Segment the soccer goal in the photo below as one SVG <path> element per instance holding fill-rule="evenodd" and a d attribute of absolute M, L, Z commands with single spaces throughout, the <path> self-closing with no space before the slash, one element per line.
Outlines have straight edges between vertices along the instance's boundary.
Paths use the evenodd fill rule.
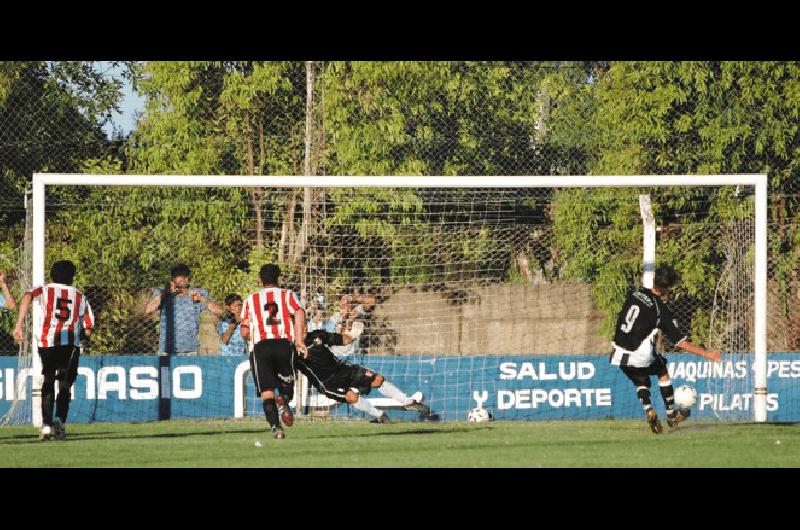
<path fill-rule="evenodd" d="M 267 262 L 280 265 L 284 286 L 297 292 L 312 329 L 327 328 L 345 332 L 357 321 L 364 331 L 355 343 L 334 353 L 379 372 L 409 395 L 418 395 L 445 420 L 464 420 L 471 408 L 484 407 L 498 420 L 641 418 L 641 407 L 618 369 L 607 364 L 614 319 L 628 289 L 645 283 L 655 263 L 670 263 L 683 278 L 670 297 L 681 327 L 691 331 L 691 341 L 724 352 L 718 367 L 662 341 L 676 385 L 686 383 L 698 389 L 697 417 L 764 422 L 768 417 L 767 368 L 767 178 L 763 175 L 530 176 L 205 176 L 34 174 L 31 208 L 31 284 L 45 284 L 51 262 L 70 258 L 78 267 L 75 283 L 91 301 L 98 327 L 80 362 L 70 421 L 141 421 L 176 418 L 261 417 L 246 357 L 223 347 L 226 317 L 204 309 L 190 332 L 198 339 L 191 354 L 158 355 L 167 336 L 185 333 L 145 307 L 169 278 L 172 265 L 184 262 L 191 270 L 191 283 L 221 305 L 230 294 L 245 297 L 258 289 L 258 269 Z M 37 345 L 15 362 L 26 370 L 4 368 L 4 389 L 18 418 L 40 423 Z M 301 384 L 293 403 L 299 415 L 346 418 L 359 416 L 347 406 L 338 406 Z M 791 391 L 776 387 L 775 407 L 790 408 Z M 414 413 L 399 410 L 396 416 L 414 421 Z M 32 327 L 43 317 L 34 312 Z M 648 196 L 649 211 L 639 197 Z"/>

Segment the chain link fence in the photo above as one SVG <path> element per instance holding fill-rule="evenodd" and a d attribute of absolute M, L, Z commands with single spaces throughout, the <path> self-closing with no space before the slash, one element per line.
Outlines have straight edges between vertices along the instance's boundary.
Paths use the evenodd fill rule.
<path fill-rule="evenodd" d="M 398 190 L 227 188 L 187 189 L 52 187 L 47 196 L 47 264 L 69 257 L 79 265 L 76 281 L 93 303 L 99 327 L 89 354 L 153 354 L 161 350 L 166 324 L 146 308 L 177 261 L 192 267 L 192 281 L 221 303 L 233 292 L 244 297 L 257 288 L 257 269 L 267 261 L 281 264 L 287 285 L 301 294 L 313 326 L 323 326 L 338 313 L 340 327 L 359 319 L 367 324 L 357 347 L 369 355 L 533 353 L 607 353 L 614 317 L 627 288 L 641 282 L 642 235 L 637 195 L 651 193 L 659 230 L 658 257 L 679 269 L 684 281 L 672 296 L 680 323 L 700 341 L 741 352 L 751 348 L 752 270 L 752 198 L 747 191 L 723 188 L 607 190 L 493 190 L 492 175 L 522 175 L 767 173 L 770 178 L 768 352 L 797 351 L 800 339 L 796 257 L 798 252 L 797 197 L 794 153 L 798 145 L 800 66 L 793 63 L 738 63 L 199 62 L 141 63 L 125 65 L 145 103 L 132 134 L 107 136 L 102 127 L 120 96 L 119 82 L 101 82 L 97 65 L 78 63 L 3 63 L 0 73 L 0 259 L 15 297 L 30 286 L 25 193 L 33 172 L 210 175 L 467 175 L 484 185 L 481 190 Z M 203 311 L 199 326 L 199 354 L 219 354 L 229 315 Z M 10 337 L 13 314 L 3 312 L 0 348 L 5 355 L 19 352 Z"/>

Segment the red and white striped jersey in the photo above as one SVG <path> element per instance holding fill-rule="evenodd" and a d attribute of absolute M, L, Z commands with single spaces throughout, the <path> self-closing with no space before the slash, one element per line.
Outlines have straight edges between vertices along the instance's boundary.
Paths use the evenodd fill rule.
<path fill-rule="evenodd" d="M 244 303 L 241 316 L 243 325 L 249 325 L 250 333 L 250 344 L 254 345 L 263 340 L 270 339 L 287 339 L 294 342 L 293 316 L 301 307 L 295 293 L 278 287 L 268 287 L 250 295 Z"/>
<path fill-rule="evenodd" d="M 34 335 L 40 348 L 46 348 L 62 345 L 80 345 L 80 329 L 93 329 L 95 324 L 94 316 L 87 298 L 73 286 L 55 283 L 51 283 L 44 286 L 35 288 L 31 292 L 33 303 L 40 303 L 41 313 L 41 321 L 34 324 Z"/>

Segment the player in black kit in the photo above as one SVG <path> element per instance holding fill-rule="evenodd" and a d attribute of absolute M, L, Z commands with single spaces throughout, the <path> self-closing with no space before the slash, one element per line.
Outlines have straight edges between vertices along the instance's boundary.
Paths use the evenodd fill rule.
<path fill-rule="evenodd" d="M 688 341 L 688 336 L 680 330 L 671 309 L 661 298 L 680 280 L 678 272 L 667 266 L 662 266 L 655 271 L 654 288 L 640 287 L 629 293 L 617 319 L 612 345 L 614 349 L 610 357 L 611 364 L 620 366 L 623 372 L 637 388 L 637 394 L 644 408 L 648 424 L 652 432 L 657 434 L 662 432 L 662 426 L 651 403 L 650 376 L 657 376 L 667 415 L 667 423 L 671 428 L 690 416 L 690 410 L 674 410 L 674 391 L 669 376 L 666 360 L 656 349 L 655 339 L 658 329 L 662 330 L 670 341 L 680 348 L 713 361 L 720 361 L 720 352 L 702 349 Z"/>
<path fill-rule="evenodd" d="M 335 401 L 351 404 L 358 410 L 365 412 L 373 417 L 372 423 L 389 423 L 388 416 L 363 398 L 374 388 L 382 394 L 399 402 L 405 410 L 419 412 L 421 420 L 434 421 L 439 419 L 438 415 L 432 413 L 428 406 L 409 397 L 380 374 L 361 366 L 345 362 L 337 358 L 328 347 L 346 345 L 352 341 L 352 337 L 347 334 L 329 333 L 323 330 L 317 330 L 307 334 L 305 342 L 308 349 L 307 359 L 299 356 L 295 359 L 296 365 L 316 389 Z"/>

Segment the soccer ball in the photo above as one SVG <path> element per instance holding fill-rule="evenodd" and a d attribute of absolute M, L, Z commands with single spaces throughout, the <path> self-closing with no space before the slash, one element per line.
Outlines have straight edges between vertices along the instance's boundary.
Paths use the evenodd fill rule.
<path fill-rule="evenodd" d="M 674 402 L 681 408 L 689 408 L 693 406 L 697 399 L 697 393 L 695 389 L 689 386 L 685 385 L 677 388 L 674 394 Z"/>
<path fill-rule="evenodd" d="M 467 421 L 472 422 L 487 422 L 491 420 L 491 416 L 487 410 L 479 407 L 469 410 L 467 417 Z"/>

